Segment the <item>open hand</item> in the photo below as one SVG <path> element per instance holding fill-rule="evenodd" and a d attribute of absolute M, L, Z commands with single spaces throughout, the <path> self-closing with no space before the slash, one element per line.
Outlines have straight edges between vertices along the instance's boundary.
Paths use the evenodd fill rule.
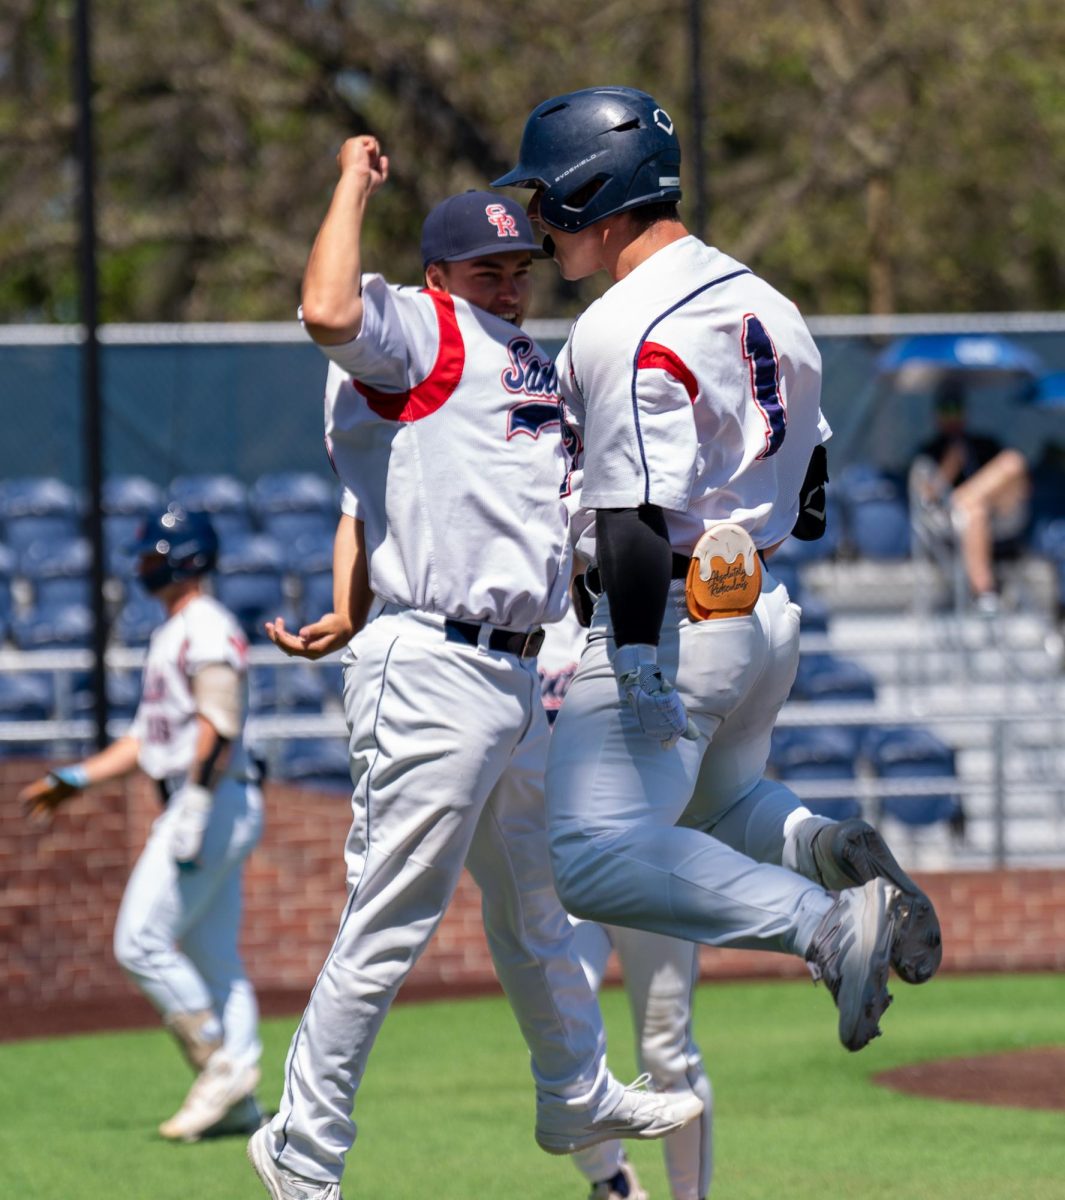
<path fill-rule="evenodd" d="M 282 617 L 277 617 L 274 621 L 265 623 L 264 627 L 270 640 L 289 656 L 301 657 L 312 661 L 319 659 L 344 647 L 354 634 L 349 620 L 337 613 L 327 613 L 314 622 L 304 626 L 296 634 L 287 630 Z"/>

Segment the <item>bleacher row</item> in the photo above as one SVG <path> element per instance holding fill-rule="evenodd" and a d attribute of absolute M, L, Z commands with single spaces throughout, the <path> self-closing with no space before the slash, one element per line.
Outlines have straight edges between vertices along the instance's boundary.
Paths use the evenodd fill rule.
<path fill-rule="evenodd" d="M 265 474 L 248 487 L 232 476 L 179 476 L 165 490 L 138 476 L 108 478 L 103 487 L 103 526 L 107 561 L 105 595 L 111 621 L 111 645 L 142 648 L 164 615 L 160 605 L 140 589 L 133 577 L 133 563 L 125 551 L 142 519 L 174 501 L 191 510 L 209 512 L 220 537 L 220 559 L 211 584 L 216 595 L 236 614 L 252 643 L 267 641 L 262 622 L 281 614 L 292 628 L 332 608 L 332 541 L 339 510 L 339 488 L 322 477 L 303 473 Z M 83 531 L 83 496 L 53 477 L 0 480 L 0 643 L 16 650 L 79 650 L 90 646 L 93 620 L 89 602 L 91 547 Z M 91 678 L 87 672 L 0 672 L 0 721 L 31 721 L 88 716 L 92 710 Z M 321 713 L 339 705 L 339 663 L 251 668 L 248 699 L 253 713 Z M 133 716 L 141 683 L 135 671 L 108 671 L 109 716 L 120 720 Z M 324 747 L 290 741 L 282 749 L 299 774 L 309 751 L 336 766 L 337 757 Z M 0 739 L 0 754 L 70 752 L 74 747 Z"/>
<path fill-rule="evenodd" d="M 165 490 L 140 477 L 112 477 L 105 482 L 103 499 L 108 601 L 112 616 L 112 642 L 118 646 L 142 647 L 163 615 L 160 606 L 141 592 L 132 577 L 132 563 L 124 552 L 141 519 L 169 501 L 210 514 L 221 539 L 220 559 L 212 584 L 215 595 L 237 615 L 253 644 L 266 641 L 262 622 L 281 613 L 293 627 L 331 608 L 331 548 L 339 507 L 339 489 L 323 477 L 299 473 L 263 475 L 249 487 L 227 475 L 178 477 Z M 92 619 L 88 604 L 90 547 L 82 532 L 82 498 L 57 479 L 17 479 L 0 482 L 0 639 L 19 650 L 83 648 L 90 644 Z M 832 612 L 815 596 L 802 594 L 803 566 L 827 558 L 905 558 L 910 552 L 909 520 L 903 482 L 861 464 L 844 470 L 830 486 L 828 535 L 817 543 L 787 542 L 773 559 L 773 570 L 804 607 L 804 632 L 827 632 Z M 953 777 L 954 751 L 929 730 L 826 725 L 779 729 L 773 738 L 771 772 L 783 780 L 856 780 L 861 772 L 884 779 L 905 775 Z M 339 708 L 339 667 L 335 662 L 251 668 L 249 704 L 252 714 L 316 714 Z M 0 720 L 14 721 L 88 715 L 93 705 L 88 674 L 80 673 L 63 682 L 45 673 L 0 673 Z M 876 703 L 876 678 L 860 664 L 826 653 L 804 654 L 791 698 L 806 701 Z M 335 738 L 287 739 L 270 764 L 282 776 L 347 787 L 345 746 Z M 908 824 L 960 821 L 960 803 L 950 794 L 883 798 L 884 810 Z M 108 673 L 109 706 L 112 717 L 131 717 L 139 695 L 139 678 L 130 671 Z M 809 806 L 830 816 L 853 815 L 860 807 L 857 797 L 808 798 Z M 0 754 L 25 753 L 31 746 L 0 740 Z M 1065 513 L 1043 523 L 1043 528 L 1060 528 L 1065 552 Z"/>

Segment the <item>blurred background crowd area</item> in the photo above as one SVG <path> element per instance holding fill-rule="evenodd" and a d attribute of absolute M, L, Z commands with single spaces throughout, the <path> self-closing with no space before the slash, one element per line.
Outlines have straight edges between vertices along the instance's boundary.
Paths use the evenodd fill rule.
<path fill-rule="evenodd" d="M 336 181 L 335 153 L 346 136 L 373 131 L 391 158 L 391 175 L 365 226 L 365 266 L 398 282 L 419 283 L 421 218 L 444 195 L 487 182 L 513 164 L 526 112 L 549 95 L 604 82 L 645 88 L 672 114 L 684 149 L 682 217 L 690 229 L 746 263 L 798 303 L 821 348 L 831 440 L 828 537 L 816 543 L 787 542 L 773 564 L 803 607 L 803 662 L 774 743 L 771 767 L 816 808 L 898 822 L 918 863 L 988 864 L 1065 857 L 1065 706 L 1061 617 L 1065 583 L 1065 110 L 1061 103 L 1065 8 L 1049 0 L 1000 5 L 962 0 L 794 0 L 738 6 L 679 0 L 648 6 L 533 0 L 517 7 L 475 0 L 200 0 L 92 5 L 91 44 L 110 735 L 121 732 L 136 703 L 143 645 L 162 612 L 133 585 L 121 546 L 142 514 L 171 499 L 212 513 L 223 543 L 214 589 L 237 613 L 251 638 L 250 733 L 270 773 L 348 789 L 338 663 L 293 663 L 264 641 L 263 619 L 310 620 L 329 605 L 329 551 L 339 500 L 322 445 L 324 361 L 294 320 L 303 265 Z M 88 6 L 9 0 L 0 32 L 0 403 L 0 754 L 76 758 L 91 742 L 92 613 L 87 609 L 85 355 L 80 327 L 78 110 L 71 81 L 77 11 Z M 935 429 L 934 393 L 946 376 L 961 381 L 971 427 L 1023 453 L 1033 488 L 1024 526 L 994 548 L 1003 606 L 992 615 L 974 613 L 951 538 L 930 537 L 913 502 L 910 466 Z M 531 331 L 553 352 L 606 276 L 569 284 L 544 262 L 535 266 Z"/>

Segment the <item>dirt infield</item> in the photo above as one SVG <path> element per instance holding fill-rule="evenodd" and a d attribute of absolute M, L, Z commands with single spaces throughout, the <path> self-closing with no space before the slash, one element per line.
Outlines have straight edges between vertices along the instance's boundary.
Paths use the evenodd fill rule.
<path fill-rule="evenodd" d="M 937 1099 L 1011 1107 L 1065 1111 L 1065 1047 L 1054 1046 L 1021 1050 L 1008 1053 L 925 1062 L 882 1072 L 873 1077 L 876 1083 L 902 1092 Z"/>

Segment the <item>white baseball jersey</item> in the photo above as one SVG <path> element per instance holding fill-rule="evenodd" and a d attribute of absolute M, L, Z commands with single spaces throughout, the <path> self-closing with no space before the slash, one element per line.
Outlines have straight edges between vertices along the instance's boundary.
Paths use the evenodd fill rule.
<path fill-rule="evenodd" d="M 565 471 L 560 440 L 559 398 L 554 365 L 530 337 L 511 324 L 446 293 L 390 286 L 379 274 L 363 276 L 364 319 L 358 336 L 346 345 L 321 347 L 332 361 L 326 388 L 326 441 L 337 473 L 354 498 L 345 510 L 364 522 L 371 589 L 383 600 L 432 613 L 526 630 L 558 618 L 565 604 L 570 565 L 566 513 L 558 492 Z"/>
<path fill-rule="evenodd" d="M 578 319 L 558 360 L 567 428 L 564 433 L 572 467 L 567 488 L 586 510 L 655 504 L 664 509 L 673 549 L 688 553 L 708 525 L 723 519 L 744 525 L 760 549 L 776 544 L 789 534 L 797 517 L 799 493 L 813 447 L 831 434 L 820 413 L 820 355 L 795 305 L 740 263 L 690 235 L 658 251 L 613 286 Z M 577 546 L 585 557 L 595 560 L 587 530 Z"/>
<path fill-rule="evenodd" d="M 130 732 L 140 740 L 139 765 L 154 780 L 184 776 L 194 759 L 197 736 L 196 708 L 191 689 L 192 676 L 210 664 L 226 664 L 244 675 L 247 668 L 247 640 L 233 615 L 211 596 L 201 595 L 194 598 L 152 633 L 145 663 L 142 696 Z M 246 767 L 242 738 L 233 743 L 227 774 L 240 775 Z"/>

